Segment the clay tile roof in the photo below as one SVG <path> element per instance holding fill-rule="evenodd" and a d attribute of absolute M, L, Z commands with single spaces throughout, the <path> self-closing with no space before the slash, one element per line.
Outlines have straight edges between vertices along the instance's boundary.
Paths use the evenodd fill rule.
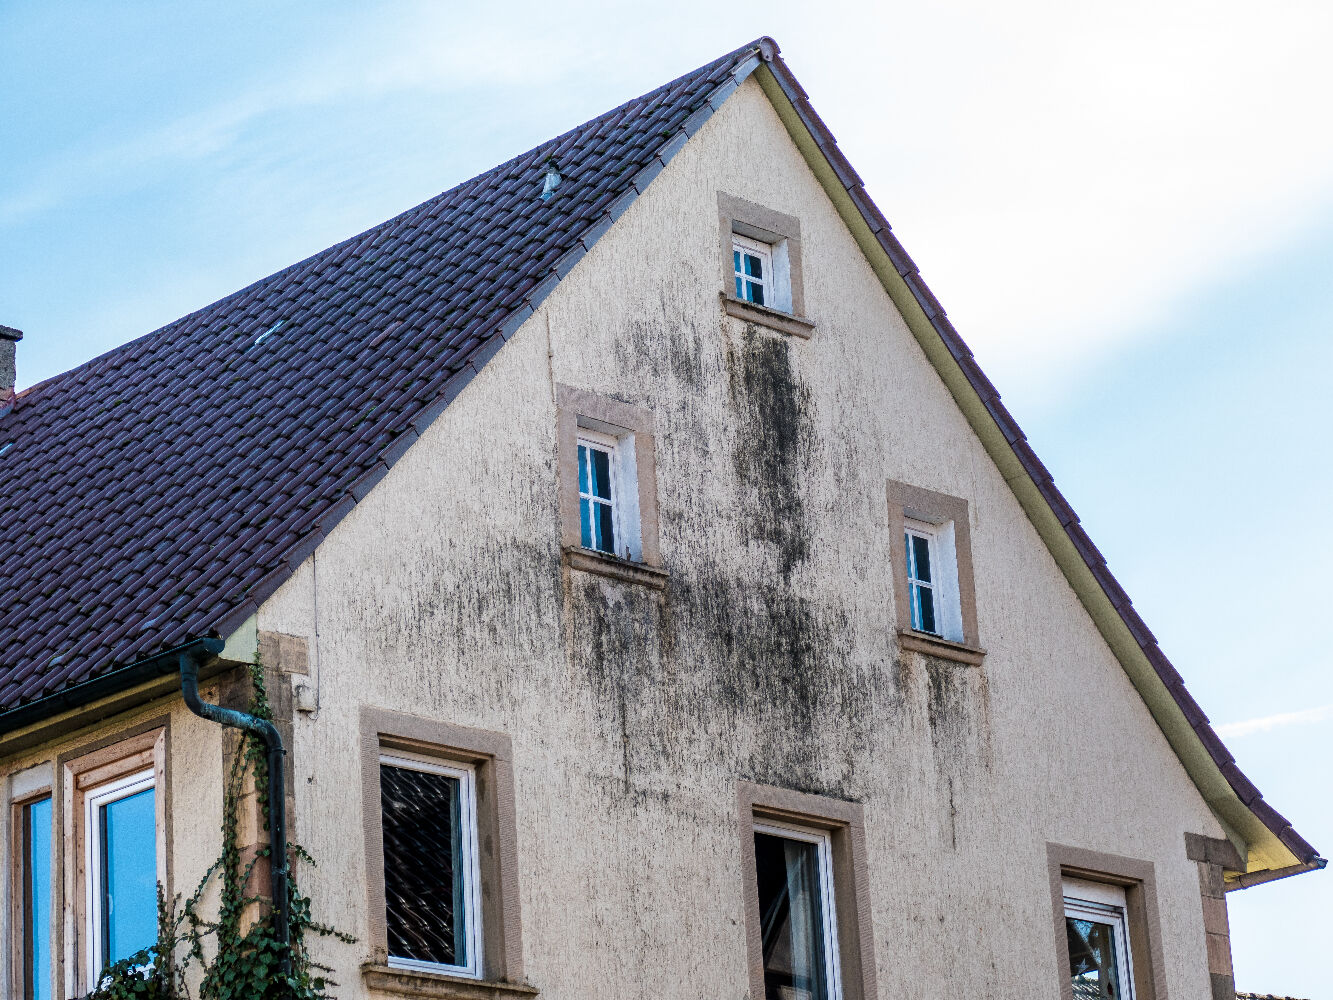
<path fill-rule="evenodd" d="M 627 205 L 686 136 L 697 129 L 738 70 L 756 65 L 757 41 L 604 114 L 363 233 L 23 393 L 0 429 L 0 714 L 198 637 L 235 628 L 278 586 L 515 329 L 565 271 Z M 563 179 L 550 201 L 540 199 L 547 159 L 553 155 Z"/>

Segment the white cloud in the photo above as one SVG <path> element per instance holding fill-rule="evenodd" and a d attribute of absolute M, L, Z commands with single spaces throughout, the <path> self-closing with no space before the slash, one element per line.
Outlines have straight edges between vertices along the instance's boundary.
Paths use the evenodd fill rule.
<path fill-rule="evenodd" d="M 1217 726 L 1216 731 L 1222 738 L 1237 738 L 1294 725 L 1310 724 L 1333 720 L 1333 704 L 1325 706 L 1278 714 Z"/>
<path fill-rule="evenodd" d="M 0 226 L 77 198 L 150 183 L 155 171 L 214 155 L 277 111 L 411 94 L 440 95 L 441 101 L 500 90 L 520 102 L 559 93 L 597 94 L 592 114 L 763 31 L 771 32 L 956 322 L 1002 390 L 1037 402 L 1073 388 L 1079 375 L 1163 318 L 1192 291 L 1237 272 L 1333 213 L 1333 129 L 1322 128 L 1333 69 L 1323 50 L 1333 31 L 1333 4 L 1278 2 L 1259 8 L 1238 1 L 1134 0 L 1109 7 L 1037 0 L 888 4 L 775 0 L 758 23 L 748 11 L 691 0 L 624 13 L 615 2 L 450 6 L 418 0 L 342 10 L 311 26 L 307 46 L 238 80 L 233 97 L 176 120 L 144 123 L 114 147 L 63 150 L 0 200 Z"/>

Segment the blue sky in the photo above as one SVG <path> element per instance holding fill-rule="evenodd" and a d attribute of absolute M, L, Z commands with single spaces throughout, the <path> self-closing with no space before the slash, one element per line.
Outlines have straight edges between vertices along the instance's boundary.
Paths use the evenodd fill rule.
<path fill-rule="evenodd" d="M 903 4 L 777 3 L 728 11 L 692 0 L 655 8 L 604 3 L 466 5 L 427 2 L 101 5 L 11 0 L 0 7 L 0 323 L 21 327 L 20 384 L 30 384 L 141 334 L 360 230 L 761 33 L 771 33 L 1126 587 L 1250 777 L 1316 846 L 1333 852 L 1333 812 L 1327 770 L 1333 759 L 1333 657 L 1320 633 L 1326 568 L 1332 561 L 1329 376 L 1333 358 L 1333 129 L 1323 128 L 1333 69 L 1323 50 L 1333 31 L 1328 5 L 1211 3 L 1129 2 L 1101 11 L 1053 2 Z M 1233 948 L 1241 988 L 1311 997 L 1325 992 L 1333 876 L 1323 873 L 1232 894 Z"/>

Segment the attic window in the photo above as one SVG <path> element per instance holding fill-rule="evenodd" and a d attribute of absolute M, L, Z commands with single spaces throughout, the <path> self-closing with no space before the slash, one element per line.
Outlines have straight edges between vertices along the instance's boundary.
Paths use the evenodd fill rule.
<path fill-rule="evenodd" d="M 773 289 L 773 249 L 771 245 L 739 235 L 733 235 L 733 259 L 735 295 L 737 299 L 759 305 L 769 304 L 774 298 Z"/>
<path fill-rule="evenodd" d="M 657 535 L 653 420 L 651 413 L 638 406 L 557 384 L 557 425 L 562 548 L 566 563 L 571 567 L 657 588 L 665 586 Z"/>
<path fill-rule="evenodd" d="M 969 507 L 965 500 L 900 482 L 888 481 L 890 549 L 900 642 L 903 648 L 974 665 L 981 663 L 985 653 L 978 644 L 976 602 L 970 542 Z"/>
<path fill-rule="evenodd" d="M 718 199 L 724 266 L 724 285 L 721 292 L 724 310 L 729 315 L 780 333 L 806 338 L 812 336 L 814 325 L 805 315 L 802 275 L 800 223 L 796 218 L 720 192 Z"/>
<path fill-rule="evenodd" d="M 619 442 L 614 436 L 583 430 L 579 436 L 578 451 L 581 543 L 583 547 L 612 554 L 629 554 L 624 529 L 620 527 L 621 513 L 617 508 L 618 492 L 616 481 L 622 459 L 618 458 Z"/>

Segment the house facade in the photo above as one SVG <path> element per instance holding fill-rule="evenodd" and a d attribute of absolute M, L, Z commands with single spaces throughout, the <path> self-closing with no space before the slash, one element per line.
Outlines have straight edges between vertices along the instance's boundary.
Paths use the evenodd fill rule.
<path fill-rule="evenodd" d="M 15 399 L 0 428 L 35 463 L 52 426 L 112 434 L 117 384 L 143 408 L 218 389 L 220 403 L 121 428 L 150 450 L 238 456 L 127 489 L 124 468 L 82 467 L 109 494 L 46 544 L 68 562 L 81 558 L 76 524 L 141 523 L 97 565 L 114 579 L 153 565 L 173 580 L 164 590 L 49 580 L 40 564 L 11 569 L 11 586 L 51 602 L 5 619 L 0 728 L 8 996 L 76 997 L 149 926 L 145 887 L 188 893 L 217 855 L 233 736 L 185 706 L 174 665 L 182 649 L 199 661 L 205 701 L 234 704 L 248 665 L 260 661 L 287 756 L 288 836 L 318 862 L 297 872 L 316 918 L 355 938 L 308 941 L 343 997 L 869 998 L 954 995 L 1232 997 L 1225 892 L 1323 865 L 1241 775 L 1077 524 L 768 39 L 763 39 L 341 246 Z M 23 503 L 23 482 L 7 485 L 10 519 L 38 538 L 44 522 L 79 515 Z M 227 439 L 272 408 L 288 421 L 227 452 Z M 172 343 L 202 344 L 196 357 L 166 362 Z M 255 544 L 271 513 L 283 531 Z M 345 363 L 317 366 L 354 340 Z"/>

